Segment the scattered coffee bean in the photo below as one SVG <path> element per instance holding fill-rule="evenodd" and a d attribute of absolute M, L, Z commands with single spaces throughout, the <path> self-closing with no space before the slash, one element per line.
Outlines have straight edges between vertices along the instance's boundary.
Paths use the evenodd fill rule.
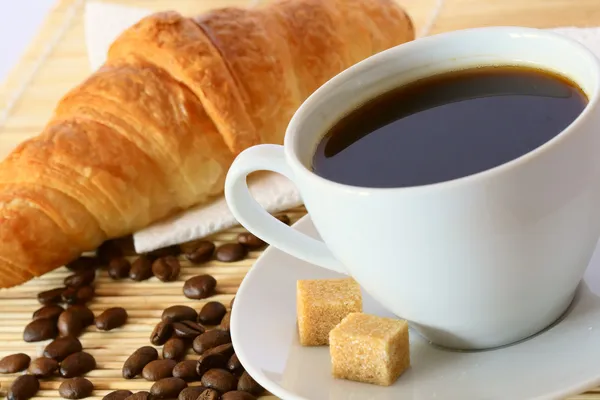
<path fill-rule="evenodd" d="M 93 321 L 93 313 L 86 307 L 70 307 L 62 313 L 60 315 L 57 322 L 58 330 L 62 336 L 69 336 L 78 337 L 89 324 L 90 312 L 92 317 L 92 323 Z"/>
<path fill-rule="evenodd" d="M 129 276 L 131 267 L 131 263 L 125 258 L 115 258 L 110 261 L 108 268 L 108 274 L 112 279 L 116 280 L 125 278 Z"/>
<path fill-rule="evenodd" d="M 222 262 L 234 262 L 242 260 L 245 258 L 248 252 L 247 248 L 238 243 L 229 243 L 219 246 L 215 251 L 215 258 Z"/>
<path fill-rule="evenodd" d="M 202 392 L 198 398 L 195 400 L 219 400 L 220 396 L 219 392 L 213 389 L 211 389 L 207 388 L 206 390 Z"/>
<path fill-rule="evenodd" d="M 47 305 L 40 308 L 33 313 L 32 318 L 33 320 L 47 318 L 52 319 L 56 321 L 61 313 L 64 311 L 64 308 L 59 305 L 55 304 L 50 304 L 52 305 Z"/>
<path fill-rule="evenodd" d="M 181 252 L 180 246 L 176 245 L 171 245 L 173 246 L 169 246 L 151 251 L 151 252 L 147 253 L 147 255 L 150 259 L 154 260 L 158 258 L 169 256 L 177 256 L 182 253 Z"/>
<path fill-rule="evenodd" d="M 132 235 L 129 235 L 118 238 L 112 240 L 112 241 L 116 247 L 120 248 L 121 252 L 123 256 L 134 256 L 138 254 L 135 249 L 134 241 Z"/>
<path fill-rule="evenodd" d="M 172 377 L 168 378 L 165 378 L 158 381 L 153 384 L 150 390 L 151 395 L 152 399 L 160 399 L 177 398 L 180 392 L 187 387 L 187 383 L 183 379 Z"/>
<path fill-rule="evenodd" d="M 202 377 L 208 370 L 214 369 L 225 368 L 227 363 L 227 358 L 220 354 L 204 354 L 198 358 L 196 369 L 198 375 Z"/>
<path fill-rule="evenodd" d="M 60 373 L 63 377 L 67 378 L 80 376 L 85 374 L 93 370 L 96 366 L 96 362 L 93 356 L 88 353 L 82 351 L 80 352 L 74 353 L 68 356 L 61 362 L 60 367 Z"/>
<path fill-rule="evenodd" d="M 39 302 L 44 305 L 55 304 L 62 302 L 62 293 L 67 288 L 61 287 L 62 288 L 57 288 L 45 291 L 38 293 L 37 298 Z"/>
<path fill-rule="evenodd" d="M 14 380 L 8 392 L 8 400 L 26 400 L 34 397 L 39 389 L 39 381 L 35 376 L 31 375 L 21 375 Z"/>
<path fill-rule="evenodd" d="M 143 255 L 135 260 L 131 266 L 129 274 L 130 279 L 137 281 L 143 281 L 148 279 L 152 277 L 152 262 L 147 256 Z"/>
<path fill-rule="evenodd" d="M 70 304 L 84 304 L 92 300 L 94 296 L 94 288 L 91 286 L 84 286 L 77 288 L 72 287 L 65 289 L 62 293 L 62 298 L 65 303 Z"/>
<path fill-rule="evenodd" d="M 224 394 L 221 398 L 221 400 L 256 400 L 256 397 L 248 392 L 237 390 L 239 391 L 231 391 Z"/>
<path fill-rule="evenodd" d="M 37 319 L 32 321 L 28 324 L 26 326 L 23 333 L 23 340 L 26 342 L 36 342 L 55 338 L 58 333 L 57 327 L 56 320 L 47 318 Z"/>
<path fill-rule="evenodd" d="M 191 307 L 183 305 L 175 305 L 165 309 L 162 314 L 161 320 L 166 321 L 176 322 L 180 321 L 187 320 L 195 321 L 198 317 L 198 313 Z"/>
<path fill-rule="evenodd" d="M 56 360 L 51 358 L 45 357 L 41 357 L 32 361 L 29 366 L 28 371 L 29 374 L 34 375 L 38 377 L 48 377 L 54 374 L 58 370 L 59 364 Z"/>
<path fill-rule="evenodd" d="M 187 351 L 187 346 L 186 341 L 182 339 L 177 337 L 173 337 L 168 340 L 164 345 L 162 351 L 163 358 L 166 359 L 179 360 L 184 358 Z"/>
<path fill-rule="evenodd" d="M 153 347 L 149 346 L 143 346 L 130 355 L 125 362 L 122 369 L 122 376 L 126 379 L 131 379 L 141 373 L 146 365 L 153 361 L 158 360 L 158 354 L 157 350 Z"/>
<path fill-rule="evenodd" d="M 82 351 L 82 346 L 80 342 L 77 338 L 70 336 L 63 336 L 65 337 L 60 337 L 54 340 L 45 347 L 43 354 L 45 357 L 54 359 L 58 361 L 61 361 L 68 356 L 74 353 Z"/>
<path fill-rule="evenodd" d="M 199 275 L 191 278 L 187 280 L 184 284 L 183 289 L 183 293 L 187 298 L 194 299 L 203 299 L 211 296 L 214 292 L 217 282 L 213 276 L 207 275 Z"/>
<path fill-rule="evenodd" d="M 160 321 L 155 327 L 150 337 L 150 342 L 155 345 L 159 346 L 164 344 L 171 336 L 173 332 L 173 327 L 171 321 Z"/>
<path fill-rule="evenodd" d="M 219 329 L 230 332 L 230 323 L 231 311 L 230 311 L 228 312 L 227 312 L 221 321 L 221 322 L 218 328 Z"/>
<path fill-rule="evenodd" d="M 172 377 L 172 371 L 177 363 L 175 360 L 167 359 L 160 360 L 155 360 L 150 362 L 143 368 L 142 373 L 143 378 L 149 381 L 157 381 L 164 378 Z"/>
<path fill-rule="evenodd" d="M 251 250 L 259 249 L 265 246 L 266 242 L 249 232 L 245 232 L 239 234 L 237 238 L 238 243 Z"/>
<path fill-rule="evenodd" d="M 201 240 L 193 243 L 182 249 L 184 252 L 186 258 L 191 262 L 195 264 L 200 264 L 208 261 L 211 259 L 215 249 L 214 243 L 209 241 Z"/>
<path fill-rule="evenodd" d="M 222 393 L 230 391 L 235 390 L 237 383 L 237 379 L 228 371 L 224 369 L 213 368 L 204 373 L 202 376 L 201 382 L 203 386 L 214 389 Z"/>
<path fill-rule="evenodd" d="M 156 259 L 153 263 L 152 266 L 152 273 L 160 280 L 164 282 L 168 282 L 176 280 L 180 273 L 181 268 L 179 260 L 173 256 L 167 256 Z"/>
<path fill-rule="evenodd" d="M 126 323 L 128 316 L 127 312 L 124 308 L 120 307 L 113 307 L 107 309 L 98 316 L 95 320 L 95 324 L 98 329 L 104 331 L 108 331 L 122 326 Z"/>
<path fill-rule="evenodd" d="M 94 389 L 92 382 L 87 379 L 79 377 L 64 380 L 59 387 L 58 391 L 61 397 L 68 399 L 81 399 L 90 396 Z"/>
<path fill-rule="evenodd" d="M 133 394 L 131 391 L 127 390 L 116 390 L 106 395 L 101 399 L 104 400 L 125 400 L 125 399 Z"/>
<path fill-rule="evenodd" d="M 19 372 L 25 370 L 29 366 L 31 359 L 27 354 L 21 353 L 18 353 L 6 356 L 0 360 L 0 374 L 9 374 Z"/>
<path fill-rule="evenodd" d="M 150 393 L 147 391 L 140 391 L 126 398 L 125 400 L 149 400 L 150 398 Z"/>
<path fill-rule="evenodd" d="M 227 365 L 227 369 L 231 372 L 233 373 L 239 371 L 243 369 L 243 367 L 236 354 L 234 353 L 230 358 L 228 361 Z"/>
<path fill-rule="evenodd" d="M 182 379 L 186 381 L 193 381 L 200 380 L 200 376 L 196 373 L 197 360 L 185 360 L 176 364 L 176 365 L 173 369 L 173 377 L 177 377 Z"/>
<path fill-rule="evenodd" d="M 247 392 L 252 394 L 256 396 L 260 395 L 264 390 L 261 385 L 256 382 L 245 370 L 239 379 L 237 386 L 237 390 Z"/>
<path fill-rule="evenodd" d="M 194 321 L 181 321 L 173 323 L 173 332 L 175 336 L 184 339 L 194 339 L 199 335 L 205 332 L 205 328 L 200 324 Z"/>
<path fill-rule="evenodd" d="M 123 257 L 124 253 L 121 247 L 117 241 L 113 240 L 108 240 L 101 244 L 97 250 L 97 256 L 100 261 L 105 265 L 109 264 L 111 260 L 116 258 Z"/>
<path fill-rule="evenodd" d="M 208 389 L 203 386 L 190 386 L 185 389 L 181 391 L 178 397 L 178 400 L 197 400 L 200 395 L 206 390 Z"/>
<path fill-rule="evenodd" d="M 208 350 L 224 344 L 231 343 L 231 340 L 229 332 L 216 329 L 212 329 L 196 337 L 193 342 L 192 346 L 194 351 L 198 354 L 202 354 Z"/>
<path fill-rule="evenodd" d="M 198 314 L 198 322 L 209 325 L 215 325 L 219 324 L 227 312 L 226 307 L 222 303 L 214 301 L 206 303 Z"/>
<path fill-rule="evenodd" d="M 64 281 L 65 286 L 78 288 L 84 286 L 90 285 L 94 281 L 95 277 L 95 269 L 88 269 L 86 270 L 82 270 L 78 271 L 73 274 L 66 277 Z"/>
<path fill-rule="evenodd" d="M 72 305 L 67 308 L 72 313 L 76 313 L 82 321 L 85 327 L 92 325 L 94 323 L 95 317 L 93 313 L 87 306 L 79 304 L 75 304 L 77 305 Z"/>
<path fill-rule="evenodd" d="M 285 214 L 279 214 L 281 215 L 276 215 L 275 218 L 279 220 L 281 222 L 287 225 L 290 225 L 291 222 L 289 216 Z"/>
<path fill-rule="evenodd" d="M 72 271 L 90 270 L 99 267 L 101 263 L 99 259 L 95 257 L 87 256 L 82 256 L 77 259 L 67 264 L 66 263 L 66 268 Z"/>
<path fill-rule="evenodd" d="M 214 347 L 209 349 L 204 352 L 204 355 L 211 354 L 219 354 L 224 356 L 227 361 L 233 354 L 234 352 L 233 344 L 229 343 L 225 344 Z"/>

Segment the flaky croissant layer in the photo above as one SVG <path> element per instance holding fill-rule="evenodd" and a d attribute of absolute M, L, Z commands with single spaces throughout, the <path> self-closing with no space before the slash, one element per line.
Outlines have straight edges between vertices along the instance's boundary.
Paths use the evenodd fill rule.
<path fill-rule="evenodd" d="M 50 122 L 39 136 L 21 144 L 0 165 L 0 288 L 16 285 L 71 261 L 85 251 L 94 250 L 105 240 L 134 232 L 156 221 L 221 193 L 226 172 L 235 156 L 246 147 L 261 143 L 282 143 L 286 126 L 295 110 L 314 90 L 341 71 L 374 54 L 414 38 L 413 27 L 409 18 L 393 0 L 284 0 L 259 9 L 227 8 L 213 11 L 195 18 L 186 18 L 175 12 L 157 13 L 144 19 L 124 32 L 111 46 L 105 65 L 61 99 Z"/>

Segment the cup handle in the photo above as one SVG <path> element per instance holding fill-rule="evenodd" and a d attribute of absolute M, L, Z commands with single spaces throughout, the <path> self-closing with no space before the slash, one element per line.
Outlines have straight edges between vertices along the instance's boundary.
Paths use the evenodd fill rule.
<path fill-rule="evenodd" d="M 245 227 L 259 238 L 281 250 L 300 259 L 336 272 L 347 274 L 343 266 L 333 255 L 324 243 L 297 231 L 278 220 L 265 211 L 252 196 L 248 188 L 246 179 L 249 174 L 256 171 L 266 170 L 281 174 L 293 181 L 293 174 L 286 162 L 283 147 L 279 145 L 266 144 L 252 147 L 245 150 L 236 157 L 228 172 L 225 183 L 225 198 L 230 209 L 235 218 Z"/>

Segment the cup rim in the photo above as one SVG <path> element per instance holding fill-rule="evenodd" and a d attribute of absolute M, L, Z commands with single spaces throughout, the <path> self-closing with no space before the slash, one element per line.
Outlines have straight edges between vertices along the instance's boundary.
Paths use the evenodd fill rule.
<path fill-rule="evenodd" d="M 454 188 L 488 179 L 511 170 L 531 161 L 558 145 L 562 142 L 590 118 L 590 114 L 597 108 L 600 96 L 600 60 L 590 49 L 573 39 L 553 31 L 534 28 L 511 26 L 488 27 L 465 29 L 442 33 L 417 39 L 391 48 L 374 55 L 348 68 L 332 78 L 320 87 L 305 100 L 294 114 L 288 125 L 284 139 L 284 150 L 286 158 L 295 171 L 300 173 L 307 178 L 315 179 L 321 184 L 331 188 L 340 189 L 350 193 L 380 193 L 405 191 L 418 192 Z M 489 32 L 508 35 L 533 35 L 563 42 L 587 58 L 591 63 L 596 65 L 594 76 L 597 85 L 592 92 L 588 93 L 588 104 L 572 123 L 551 139 L 540 146 L 514 159 L 489 169 L 454 179 L 429 184 L 414 186 L 383 188 L 351 185 L 337 182 L 327 179 L 318 175 L 301 162 L 294 148 L 295 138 L 301 131 L 305 114 L 319 104 L 323 93 L 345 83 L 347 81 L 355 78 L 376 64 L 384 62 L 389 58 L 401 57 L 403 53 L 416 51 L 425 42 L 433 42 L 466 35 L 470 36 Z M 579 80 L 574 76 L 573 81 L 579 84 Z"/>

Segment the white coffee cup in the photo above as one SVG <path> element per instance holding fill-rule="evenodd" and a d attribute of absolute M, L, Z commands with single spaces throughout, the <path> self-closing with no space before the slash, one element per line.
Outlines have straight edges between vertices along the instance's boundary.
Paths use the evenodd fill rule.
<path fill-rule="evenodd" d="M 288 126 L 284 146 L 260 144 L 239 154 L 226 177 L 225 194 L 231 210 L 240 223 L 257 236 L 285 252 L 312 263 L 353 276 L 380 304 L 407 321 L 433 343 L 452 348 L 481 349 L 510 344 L 539 332 L 559 318 L 571 302 L 600 236 L 600 113 L 598 107 L 600 64 L 594 55 L 583 46 L 558 34 L 529 28 L 501 27 L 458 31 L 424 38 L 384 51 L 344 71 L 321 87 L 299 108 Z M 559 135 L 537 149 L 501 166 L 451 181 L 417 187 L 384 189 L 349 186 L 327 180 L 311 172 L 311 161 L 316 147 L 324 134 L 341 116 L 377 95 L 411 81 L 445 71 L 485 65 L 524 65 L 557 72 L 574 80 L 588 96 L 589 103 L 581 115 Z M 296 184 L 323 242 L 305 236 L 268 215 L 252 198 L 246 186 L 246 175 L 257 170 L 268 170 L 283 174 Z"/>

